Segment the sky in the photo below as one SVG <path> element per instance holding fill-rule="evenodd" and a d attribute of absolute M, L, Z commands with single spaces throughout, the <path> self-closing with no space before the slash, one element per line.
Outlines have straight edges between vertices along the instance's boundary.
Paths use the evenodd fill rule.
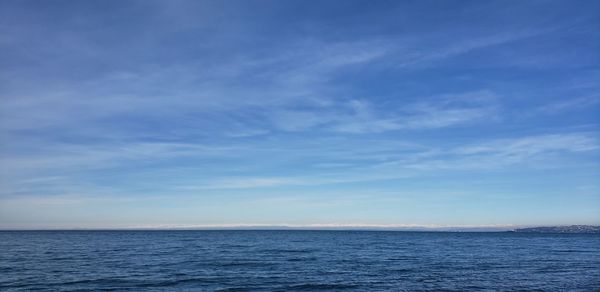
<path fill-rule="evenodd" d="M 291 1 L 127 1 L 30 1 L 0 0 L 0 228 L 144 228 L 262 226 L 329 227 L 374 226 L 379 227 L 516 226 L 600 224 L 600 1 Z"/>

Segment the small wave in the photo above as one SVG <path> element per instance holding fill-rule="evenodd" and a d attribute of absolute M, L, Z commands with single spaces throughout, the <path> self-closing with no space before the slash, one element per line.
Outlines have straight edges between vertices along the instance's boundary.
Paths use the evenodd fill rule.
<path fill-rule="evenodd" d="M 242 287 L 228 287 L 224 288 L 220 288 L 214 290 L 216 291 L 253 291 L 253 289 L 252 288 Z"/>
<path fill-rule="evenodd" d="M 33 285 L 31 284 L 25 283 L 7 284 L 0 283 L 0 290 L 3 289 L 7 289 L 24 288 L 30 287 Z"/>
<path fill-rule="evenodd" d="M 565 253 L 590 253 L 595 251 L 583 250 L 566 249 L 564 250 L 554 250 L 554 252 Z"/>
<path fill-rule="evenodd" d="M 387 269 L 387 271 L 397 273 L 407 273 L 414 272 L 417 270 L 410 268 L 390 268 L 392 269 Z"/>
<path fill-rule="evenodd" d="M 152 288 L 155 287 L 171 287 L 176 286 L 181 284 L 198 283 L 206 284 L 207 283 L 216 283 L 220 281 L 221 279 L 217 277 L 199 277 L 201 278 L 196 277 L 194 278 L 190 278 L 175 280 L 170 280 L 162 281 L 154 283 L 145 283 L 136 285 L 136 287 Z"/>
<path fill-rule="evenodd" d="M 235 261 L 237 262 L 232 262 L 218 263 L 217 266 L 224 267 L 255 267 L 270 266 L 276 264 L 272 262 L 271 262 L 251 261 L 253 262 L 245 261 Z"/>
<path fill-rule="evenodd" d="M 292 262 L 297 262 L 310 261 L 314 261 L 318 259 L 315 257 L 306 257 L 304 258 L 291 258 L 287 259 L 287 261 Z"/>
<path fill-rule="evenodd" d="M 315 249 L 265 249 L 267 250 L 262 250 L 259 252 L 272 253 L 311 253 L 319 250 Z"/>
<path fill-rule="evenodd" d="M 88 284 L 109 284 L 117 282 L 123 282 L 123 280 L 119 280 L 108 278 L 102 278 L 100 279 L 86 279 L 70 281 L 66 281 L 58 283 L 55 283 L 55 285 L 69 285 Z"/>
<path fill-rule="evenodd" d="M 305 290 L 322 290 L 339 289 L 343 289 L 356 288 L 360 286 L 356 284 L 331 283 L 302 283 L 304 284 L 299 284 L 287 286 L 286 289 Z"/>
<path fill-rule="evenodd" d="M 73 257 L 68 256 L 64 257 L 56 256 L 58 257 L 52 257 L 47 259 L 54 262 L 63 261 L 68 261 L 76 259 L 77 258 Z"/>
<path fill-rule="evenodd" d="M 223 244 L 219 246 L 219 248 L 223 248 L 227 249 L 232 248 L 250 248 L 251 246 L 252 245 L 235 244 Z"/>

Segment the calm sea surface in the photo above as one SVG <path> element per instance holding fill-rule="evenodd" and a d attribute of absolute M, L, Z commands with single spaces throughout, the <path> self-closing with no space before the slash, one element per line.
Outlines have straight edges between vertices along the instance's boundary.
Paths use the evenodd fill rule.
<path fill-rule="evenodd" d="M 569 290 L 600 291 L 600 235 L 488 233 L 371 232 L 365 231 L 21 231 L 0 232 L 0 290 L 25 290 L 38 289 L 61 290 L 217 290 L 225 291 L 296 290 L 355 290 L 359 291 L 400 290 L 480 290 L 487 289 L 510 290 Z"/>

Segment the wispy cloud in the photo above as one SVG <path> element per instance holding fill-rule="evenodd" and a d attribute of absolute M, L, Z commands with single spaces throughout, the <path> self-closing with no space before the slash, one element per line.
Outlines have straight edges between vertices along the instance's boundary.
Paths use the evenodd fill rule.
<path fill-rule="evenodd" d="M 542 113 L 549 114 L 555 114 L 560 113 L 565 111 L 581 109 L 590 107 L 595 106 L 600 103 L 600 96 L 595 95 L 593 96 L 588 96 L 569 99 L 557 101 L 547 104 L 537 109 L 537 111 Z"/>
<path fill-rule="evenodd" d="M 415 64 L 442 59 L 477 48 L 518 39 L 523 35 L 490 37 L 451 46 L 441 51 L 423 52 L 416 56 L 404 53 L 405 45 L 401 46 L 393 39 L 377 39 L 354 42 L 335 42 L 331 43 L 310 41 L 298 42 L 267 57 L 256 56 L 251 53 L 224 63 L 215 64 L 193 63 L 157 67 L 151 66 L 125 71 L 111 71 L 94 79 L 74 83 L 60 89 L 52 88 L 51 93 L 45 88 L 31 88 L 28 92 L 14 93 L 5 92 L 2 98 L 3 129 L 37 129 L 41 127 L 70 127 L 75 123 L 96 123 L 125 115 L 160 117 L 168 118 L 174 115 L 192 111 L 234 111 L 246 107 L 258 107 L 281 116 L 283 128 L 292 130 L 321 124 L 332 118 L 325 117 L 313 118 L 314 113 L 307 113 L 284 110 L 290 106 L 305 105 L 336 107 L 347 99 L 330 84 L 333 78 L 351 66 L 361 66 L 368 70 L 368 65 L 380 66 L 380 60 L 392 58 L 398 55 L 408 58 L 407 63 Z M 347 132 L 384 131 L 390 129 L 418 127 L 422 124 L 426 127 L 437 127 L 449 123 L 456 123 L 459 116 L 475 115 L 474 112 L 462 112 L 432 108 L 428 110 L 438 119 L 433 120 L 424 113 L 420 122 L 398 121 L 393 117 L 379 119 L 360 116 L 359 112 L 350 113 L 356 119 L 366 119 L 366 121 L 339 121 L 349 125 L 332 127 Z M 430 125 L 424 125 L 424 120 L 428 120 Z M 296 124 L 302 119 L 305 124 Z"/>
<path fill-rule="evenodd" d="M 408 166 L 417 169 L 488 169 L 505 168 L 514 165 L 526 163 L 531 167 L 552 168 L 565 163 L 559 162 L 561 157 L 570 153 L 597 151 L 600 147 L 600 142 L 594 133 L 569 133 L 567 134 L 557 134 L 537 135 L 525 137 L 496 140 L 473 145 L 467 145 L 445 151 L 442 159 L 433 157 L 427 161 L 421 161 Z"/>
<path fill-rule="evenodd" d="M 272 187 L 290 185 L 303 184 L 298 178 L 282 177 L 251 177 L 249 178 L 220 178 L 207 183 L 194 186 L 180 186 L 179 189 L 195 190 L 210 189 L 244 189 L 268 187 Z"/>
<path fill-rule="evenodd" d="M 517 157 L 530 156 L 542 153 L 558 151 L 565 151 L 576 152 L 596 150 L 600 147 L 600 142 L 596 134 L 584 133 L 569 133 L 567 134 L 557 134 L 541 135 L 512 139 L 504 139 L 486 143 L 480 145 L 463 147 L 457 150 L 457 153 L 469 155 L 474 154 L 491 154 L 496 153 L 505 156 L 515 156 Z"/>
<path fill-rule="evenodd" d="M 531 30 L 518 32 L 504 33 L 500 33 L 492 35 L 479 36 L 475 36 L 468 38 L 462 38 L 452 39 L 445 43 L 433 45 L 431 49 L 427 51 L 421 51 L 416 49 L 412 50 L 407 54 L 402 54 L 395 65 L 399 67 L 425 67 L 432 66 L 435 62 L 468 53 L 474 51 L 518 41 L 546 33 L 553 29 L 545 29 L 543 30 Z"/>
<path fill-rule="evenodd" d="M 492 120 L 499 112 L 495 94 L 487 91 L 479 91 L 453 95 L 449 94 L 440 97 L 428 98 L 424 101 L 407 104 L 396 104 L 384 106 L 357 99 L 331 105 L 314 110 L 281 111 L 275 112 L 272 118 L 277 128 L 288 131 L 296 131 L 320 129 L 321 130 L 348 133 L 377 133 L 396 130 L 434 129 L 447 127 L 479 120 Z"/>

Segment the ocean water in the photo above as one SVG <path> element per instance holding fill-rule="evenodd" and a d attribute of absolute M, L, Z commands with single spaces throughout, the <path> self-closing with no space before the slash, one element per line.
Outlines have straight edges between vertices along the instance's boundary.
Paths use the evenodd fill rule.
<path fill-rule="evenodd" d="M 600 291 L 600 236 L 580 234 L 460 233 L 365 231 L 2 231 L 0 235 L 0 290 L 95 290 L 267 291 L 314 290 L 396 291 L 433 290 L 567 290 Z"/>

